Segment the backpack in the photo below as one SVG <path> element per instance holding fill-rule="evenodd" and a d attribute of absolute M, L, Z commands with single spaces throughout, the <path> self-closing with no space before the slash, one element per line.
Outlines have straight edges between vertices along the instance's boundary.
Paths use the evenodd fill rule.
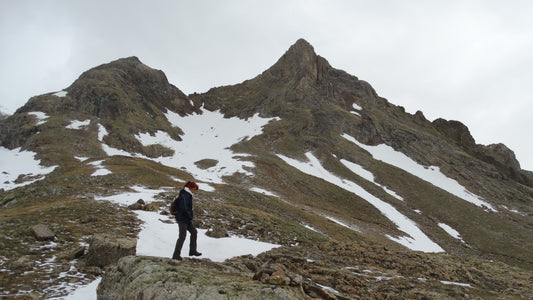
<path fill-rule="evenodd" d="M 170 206 L 170 214 L 173 215 L 177 215 L 179 210 L 178 209 L 178 200 L 179 196 L 175 197 L 175 198 Z"/>

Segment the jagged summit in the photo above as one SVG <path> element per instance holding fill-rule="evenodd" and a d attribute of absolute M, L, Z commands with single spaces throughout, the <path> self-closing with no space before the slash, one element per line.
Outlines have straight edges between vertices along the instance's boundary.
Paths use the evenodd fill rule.
<path fill-rule="evenodd" d="M 314 50 L 313 46 L 303 39 L 299 39 L 296 43 L 292 45 L 278 61 L 272 67 L 267 70 L 273 77 L 284 78 L 288 78 L 292 80 L 297 79 L 305 78 L 310 80 L 309 85 L 314 80 L 317 82 L 324 82 L 327 78 L 327 74 L 331 67 L 327 60 L 317 55 Z"/>
<path fill-rule="evenodd" d="M 239 84 L 211 89 L 206 93 L 192 96 L 196 103 L 201 103 L 211 110 L 221 109 L 228 116 L 237 116 L 246 118 L 258 113 L 267 116 L 276 116 L 283 117 L 292 110 L 288 107 L 307 109 L 311 108 L 328 111 L 321 122 L 312 122 L 314 126 L 323 127 L 329 122 L 325 119 L 335 119 L 324 106 L 339 105 L 346 110 L 350 110 L 355 103 L 359 107 L 367 106 L 367 102 L 375 102 L 378 97 L 373 88 L 366 82 L 341 70 L 333 68 L 326 59 L 316 54 L 310 43 L 303 39 L 299 39 L 280 57 L 278 61 L 265 71 L 256 77 Z M 239 95 L 236 99 L 235 95 Z"/>

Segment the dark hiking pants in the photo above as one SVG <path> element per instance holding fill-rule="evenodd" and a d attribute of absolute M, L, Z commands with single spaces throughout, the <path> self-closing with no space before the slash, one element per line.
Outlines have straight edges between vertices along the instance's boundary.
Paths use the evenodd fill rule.
<path fill-rule="evenodd" d="M 175 246 L 175 249 L 173 254 L 173 258 L 175 259 L 181 256 L 181 250 L 183 246 L 183 245 L 186 238 L 187 232 L 188 230 L 190 234 L 190 244 L 189 251 L 192 252 L 196 252 L 197 250 L 197 229 L 190 222 L 189 224 L 182 222 L 178 222 L 179 230 L 179 236 Z"/>

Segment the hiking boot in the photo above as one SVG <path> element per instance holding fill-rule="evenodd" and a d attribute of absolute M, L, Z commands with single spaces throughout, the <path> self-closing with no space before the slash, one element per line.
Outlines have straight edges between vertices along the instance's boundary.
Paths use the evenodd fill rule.
<path fill-rule="evenodd" d="M 181 261 L 184 259 L 180 256 L 176 256 L 178 257 L 173 257 L 173 259 Z"/>
<path fill-rule="evenodd" d="M 203 254 L 196 251 L 190 251 L 189 254 L 189 256 L 200 256 Z"/>

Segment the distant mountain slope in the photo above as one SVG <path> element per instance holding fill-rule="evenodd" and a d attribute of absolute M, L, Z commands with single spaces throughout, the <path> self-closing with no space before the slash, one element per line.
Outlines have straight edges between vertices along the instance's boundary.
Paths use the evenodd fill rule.
<path fill-rule="evenodd" d="M 411 291 L 436 287 L 414 279 L 411 268 L 432 259 L 442 272 L 433 278 L 445 282 L 463 258 L 470 268 L 478 261 L 484 261 L 482 274 L 489 274 L 489 260 L 523 269 L 526 273 L 533 270 L 533 177 L 531 172 L 522 170 L 512 151 L 502 144 L 478 145 L 463 123 L 438 119 L 430 123 L 420 111 L 413 115 L 383 98 L 366 82 L 333 67 L 304 40 L 298 40 L 273 66 L 254 78 L 235 85 L 214 88 L 205 93 L 186 96 L 168 81 L 163 72 L 144 65 L 136 57 L 124 58 L 88 70 L 66 89 L 32 98 L 14 114 L 0 121 L 0 150 L 8 157 L 27 161 L 27 169 L 3 162 L 0 228 L 5 235 L 0 237 L 0 266 L 11 266 L 25 255 L 38 262 L 33 273 L 20 274 L 10 269 L 0 276 L 6 284 L 1 293 L 13 294 L 26 281 L 36 290 L 51 277 L 49 267 L 61 270 L 69 265 L 85 274 L 96 271 L 66 259 L 79 243 L 86 244 L 93 233 L 102 232 L 141 237 L 148 231 L 156 242 L 174 240 L 168 229 L 158 234 L 156 222 L 174 222 L 166 213 L 168 203 L 186 180 L 197 180 L 201 188 L 196 198 L 196 218 L 200 228 L 286 246 L 277 255 L 302 256 L 304 252 L 318 258 L 321 268 L 346 280 L 353 277 L 364 282 L 364 274 L 345 270 L 355 266 L 332 261 L 332 257 L 351 255 L 354 246 L 369 249 L 375 257 L 364 265 L 381 268 L 389 275 L 394 273 L 394 265 L 403 265 L 402 256 L 414 260 L 404 263 Z M 49 223 L 57 233 L 57 246 L 37 243 L 24 232 L 37 223 Z M 139 215 L 125 208 L 137 197 L 143 197 L 154 211 L 145 213 L 152 222 L 139 227 Z M 273 257 L 286 264 L 281 267 L 333 285 L 334 281 L 321 276 L 317 270 L 306 271 L 289 260 Z M 478 296 L 485 290 L 500 295 L 510 288 L 483 286 L 471 279 Z M 255 264 L 243 257 L 230 268 L 248 272 Z M 459 292 L 438 285 L 439 292 L 454 298 Z M 58 286 L 75 278 L 66 276 L 52 280 Z M 513 286 L 525 275 L 513 269 Z M 337 284 L 343 296 L 353 291 L 346 285 Z M 453 257 L 447 261 L 439 256 L 443 252 Z M 505 282 L 505 275 L 498 273 L 498 282 Z M 460 280 L 478 277 L 462 274 Z M 147 196 L 139 191 L 153 191 Z"/>
<path fill-rule="evenodd" d="M 454 248 L 460 252 L 470 252 L 472 247 L 480 247 L 503 258 L 511 251 L 523 262 L 528 261 L 523 245 L 530 245 L 532 236 L 528 232 L 531 226 L 526 220 L 531 211 L 532 190 L 531 172 L 521 170 L 511 150 L 500 144 L 487 146 L 477 145 L 466 127 L 461 122 L 439 119 L 429 123 L 420 111 L 414 115 L 380 97 L 368 83 L 333 67 L 323 58 L 315 54 L 311 45 L 304 40 L 299 40 L 268 70 L 254 78 L 235 85 L 211 89 L 207 93 L 191 95 L 196 104 L 211 110 L 218 109 L 227 116 L 249 117 L 256 112 L 265 117 L 279 117 L 280 121 L 265 126 L 263 135 L 233 148 L 254 154 L 259 166 L 272 164 L 270 154 L 280 153 L 304 162 L 309 159 L 304 154 L 313 153 L 323 167 L 339 177 L 353 180 L 367 191 L 388 203 L 413 220 L 441 246 Z M 312 192 L 314 186 L 324 186 L 322 182 L 293 181 L 294 175 L 278 162 L 275 168 L 257 168 L 255 181 L 261 186 L 271 186 L 274 182 L 286 186 L 285 193 L 292 192 L 290 199 L 301 205 L 311 206 L 319 210 L 327 208 L 342 216 L 347 223 L 354 223 L 355 227 L 376 229 L 394 228 L 387 219 L 363 202 L 342 195 L 340 191 L 323 188 Z M 446 176 L 465 191 L 465 196 L 459 196 L 428 179 L 370 155 L 365 145 L 388 145 L 393 150 L 404 154 L 422 168 L 434 168 L 440 176 Z M 402 197 L 403 201 L 376 194 L 374 186 L 348 170 L 342 160 L 356 165 L 372 174 L 378 184 L 386 187 Z M 447 238 L 439 223 L 450 225 L 471 239 L 467 249 Z M 502 237 L 501 230 L 515 232 L 504 238 L 492 239 L 495 235 Z M 344 139 L 344 134 L 361 143 L 356 145 Z M 279 189 L 274 192 L 284 194 Z M 272 174 L 275 169 L 279 174 Z"/>

